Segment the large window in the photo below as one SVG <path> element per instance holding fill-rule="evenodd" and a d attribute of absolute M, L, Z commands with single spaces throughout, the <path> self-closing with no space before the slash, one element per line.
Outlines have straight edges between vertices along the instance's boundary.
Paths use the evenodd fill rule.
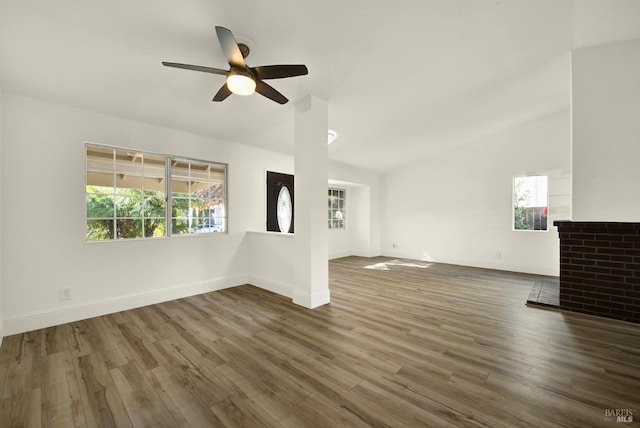
<path fill-rule="evenodd" d="M 169 156 L 124 149 L 92 145 L 86 145 L 86 241 L 97 241 L 117 239 L 150 238 L 180 234 L 226 232 L 225 202 L 226 198 L 226 166 L 222 164 L 173 158 Z"/>
<path fill-rule="evenodd" d="M 328 226 L 330 229 L 345 228 L 345 189 L 340 189 L 328 188 Z"/>
<path fill-rule="evenodd" d="M 544 231 L 548 230 L 548 213 L 547 190 L 547 176 L 543 175 L 539 176 L 535 176 L 515 177 L 513 184 L 513 230 L 535 230 Z"/>

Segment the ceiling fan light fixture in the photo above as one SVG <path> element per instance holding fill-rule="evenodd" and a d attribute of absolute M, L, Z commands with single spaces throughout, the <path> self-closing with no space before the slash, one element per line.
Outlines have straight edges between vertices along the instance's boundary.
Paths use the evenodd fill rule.
<path fill-rule="evenodd" d="M 231 70 L 228 74 L 226 79 L 226 83 L 228 88 L 232 93 L 240 95 L 250 95 L 254 93 L 256 87 L 256 83 L 253 77 L 250 73 L 236 70 Z"/>

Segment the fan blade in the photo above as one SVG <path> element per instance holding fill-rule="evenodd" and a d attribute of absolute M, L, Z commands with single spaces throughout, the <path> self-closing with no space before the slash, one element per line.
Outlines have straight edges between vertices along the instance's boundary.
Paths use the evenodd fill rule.
<path fill-rule="evenodd" d="M 299 76 L 308 74 L 308 68 L 304 65 L 270 65 L 266 66 L 260 66 L 251 68 L 251 71 L 260 79 L 276 79 Z"/>
<path fill-rule="evenodd" d="M 256 91 L 262 95 L 280 104 L 284 104 L 288 102 L 288 99 L 274 88 L 261 80 L 257 79 L 256 82 Z"/>
<path fill-rule="evenodd" d="M 201 66 L 186 64 L 177 63 L 169 62 L 163 62 L 162 63 L 164 66 L 185 69 L 190 70 L 210 73 L 215 74 L 226 75 L 228 71 L 216 68 Z"/>
<path fill-rule="evenodd" d="M 231 66 L 245 69 L 247 68 L 244 59 L 235 39 L 235 38 L 230 30 L 224 27 L 216 26 L 216 32 L 221 47 L 228 61 Z"/>
<path fill-rule="evenodd" d="M 232 92 L 230 91 L 225 83 L 216 94 L 212 100 L 212 101 L 217 102 L 223 101 L 224 100 L 232 94 Z"/>

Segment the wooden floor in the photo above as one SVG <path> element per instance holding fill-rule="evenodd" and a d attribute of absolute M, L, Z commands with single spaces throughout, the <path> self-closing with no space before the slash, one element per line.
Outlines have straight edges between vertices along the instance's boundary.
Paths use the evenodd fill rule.
<path fill-rule="evenodd" d="M 388 265 L 386 269 L 362 269 L 385 260 L 350 257 L 330 262 L 331 304 L 311 311 L 295 306 L 286 299 L 248 285 L 4 338 L 0 354 L 0 427 L 46 426 L 59 427 L 179 427 L 240 426 L 253 427 L 434 426 L 545 427 L 628 426 L 609 421 L 611 411 L 631 409 L 636 420 L 640 420 L 640 325 L 524 306 L 535 277 L 445 265 L 415 266 Z"/>

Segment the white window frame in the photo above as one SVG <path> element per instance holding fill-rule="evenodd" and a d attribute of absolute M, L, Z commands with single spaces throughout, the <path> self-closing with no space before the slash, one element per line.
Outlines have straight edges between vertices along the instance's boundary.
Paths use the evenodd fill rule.
<path fill-rule="evenodd" d="M 346 203 L 347 193 L 346 189 L 336 188 L 330 187 L 328 190 L 328 229 L 335 230 L 346 229 L 347 218 L 346 217 Z M 338 200 L 342 200 L 342 208 L 337 207 L 333 208 L 333 198 L 338 198 Z M 342 217 L 341 219 L 337 218 L 336 213 L 340 213 Z"/>
<path fill-rule="evenodd" d="M 227 201 L 228 177 L 228 165 L 224 163 L 204 160 L 187 158 L 140 150 L 87 142 L 85 146 L 85 242 L 89 243 L 159 239 L 176 236 L 213 235 L 228 233 L 228 205 Z M 120 152 L 126 152 L 139 157 L 142 165 L 140 170 L 141 184 L 140 188 L 142 201 L 146 204 L 145 181 L 152 177 L 160 182 L 164 183 L 163 195 L 164 199 L 164 234 L 159 236 L 118 237 L 117 224 L 118 217 L 116 209 L 116 196 L 118 188 L 126 189 L 130 187 L 118 187 L 116 176 L 118 172 L 116 154 Z M 172 185 L 172 167 L 179 162 L 199 165 L 207 168 L 208 183 L 220 183 L 221 187 L 220 208 L 216 217 L 216 222 L 208 223 L 206 228 L 192 228 L 191 222 L 186 233 L 174 233 L 172 219 L 172 204 L 173 200 Z M 113 195 L 114 208 L 111 216 L 101 217 L 90 217 L 87 206 L 89 196 L 97 193 L 88 192 L 89 172 L 114 174 L 113 193 L 102 193 L 106 195 Z M 108 220 L 113 221 L 113 229 L 111 237 L 103 239 L 89 239 L 89 221 Z M 164 158 L 164 176 L 145 175 L 144 162 L 144 156 Z M 90 147 L 99 150 L 112 150 L 114 155 L 111 169 L 107 165 L 109 161 L 105 161 L 102 166 L 96 166 L 95 161 L 90 160 L 89 154 Z M 210 179 L 212 170 L 222 170 L 222 177 L 220 182 L 220 172 L 216 172 L 217 180 Z M 142 208 L 140 219 L 143 223 L 141 235 L 144 235 L 144 221 L 146 217 Z M 151 218 L 159 219 L 162 217 L 156 216 Z M 132 175 L 137 173 L 132 171 Z"/>
<path fill-rule="evenodd" d="M 540 174 L 521 175 L 512 177 L 512 205 L 511 226 L 513 231 L 518 232 L 548 232 L 550 224 L 549 215 L 549 175 L 542 173 Z M 524 184 L 524 179 L 537 179 L 544 178 L 545 188 L 542 195 L 535 194 L 531 197 L 537 201 L 529 201 L 524 203 L 518 196 L 518 181 Z M 528 228 L 518 227 L 518 224 L 522 225 L 523 222 L 529 223 L 532 227 Z M 544 195 L 544 202 L 541 201 Z M 541 229 L 544 223 L 545 228 Z M 534 189 L 531 186 L 530 190 Z M 538 223 L 538 228 L 535 227 Z"/>

